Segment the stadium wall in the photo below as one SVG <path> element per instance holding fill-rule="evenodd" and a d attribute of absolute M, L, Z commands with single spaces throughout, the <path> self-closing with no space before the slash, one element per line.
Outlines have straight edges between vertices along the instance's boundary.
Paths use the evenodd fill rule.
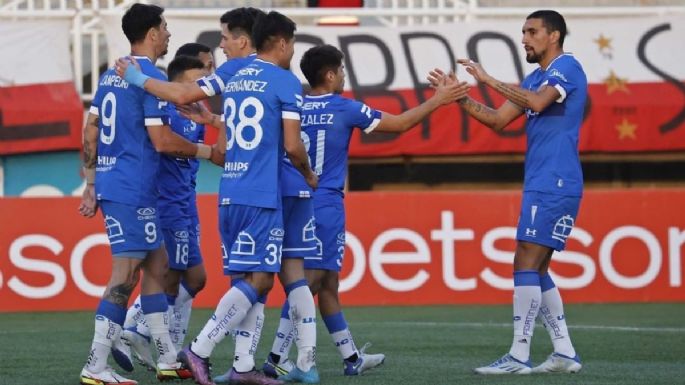
<path fill-rule="evenodd" d="M 347 234 L 340 244 L 345 250 L 341 284 L 342 300 L 347 305 L 508 304 L 512 294 L 511 263 L 515 246 L 515 228 L 519 212 L 519 192 L 447 192 L 349 193 L 347 199 Z M 567 303 L 628 302 L 683 302 L 683 255 L 685 240 L 685 189 L 636 190 L 590 190 L 583 199 L 577 223 L 568 240 L 567 250 L 554 256 L 551 269 Z M 78 198 L 0 198 L 0 312 L 93 309 L 101 295 L 111 267 L 107 236 L 103 231 L 102 216 L 88 221 L 77 214 Z M 209 276 L 208 285 L 195 302 L 199 307 L 213 307 L 229 285 L 222 275 L 215 195 L 203 195 L 199 200 L 202 229 L 202 249 Z M 278 285 L 269 297 L 269 305 L 278 306 L 284 297 Z M 558 222 L 556 232 L 568 231 L 568 223 Z"/>

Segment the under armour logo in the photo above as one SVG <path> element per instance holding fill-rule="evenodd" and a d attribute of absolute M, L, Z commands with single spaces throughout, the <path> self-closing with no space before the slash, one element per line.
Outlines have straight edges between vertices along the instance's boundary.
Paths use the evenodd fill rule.
<path fill-rule="evenodd" d="M 525 235 L 531 237 L 536 237 L 536 229 L 526 228 Z"/>

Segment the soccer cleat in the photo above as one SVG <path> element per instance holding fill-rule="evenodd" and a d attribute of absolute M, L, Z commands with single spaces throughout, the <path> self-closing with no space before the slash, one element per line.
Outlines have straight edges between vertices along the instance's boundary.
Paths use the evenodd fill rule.
<path fill-rule="evenodd" d="M 274 378 L 288 374 L 295 366 L 293 362 L 288 359 L 281 363 L 277 363 L 273 362 L 270 355 L 269 355 L 262 368 L 263 372 L 268 376 Z"/>
<path fill-rule="evenodd" d="M 250 385 L 284 385 L 283 381 L 269 377 L 253 368 L 251 371 L 242 373 L 238 372 L 232 367 L 229 371 L 222 375 L 218 376 L 213 379 L 216 384 L 243 385 L 241 384 Z"/>
<path fill-rule="evenodd" d="M 515 358 L 508 353 L 488 366 L 481 367 L 474 369 L 474 372 L 478 374 L 488 375 L 503 374 L 531 374 L 531 364 L 530 360 L 527 362 L 523 362 Z"/>
<path fill-rule="evenodd" d="M 316 384 L 320 382 L 319 375 L 316 366 L 313 366 L 309 371 L 305 372 L 295 366 L 289 373 L 278 377 L 278 379 L 287 382 L 292 382 L 312 384 Z"/>
<path fill-rule="evenodd" d="M 132 360 L 131 355 L 131 349 L 127 341 L 119 337 L 114 343 L 111 350 L 112 357 L 117 364 L 124 370 L 131 373 L 134 369 Z"/>
<path fill-rule="evenodd" d="M 176 380 L 180 380 L 192 378 L 193 376 L 191 371 L 183 366 L 181 362 L 177 362 L 170 364 L 158 363 L 156 367 L 156 376 L 159 381 Z"/>
<path fill-rule="evenodd" d="M 152 371 L 155 370 L 156 366 L 155 362 L 152 356 L 150 338 L 142 335 L 131 329 L 124 329 L 122 333 L 121 337 L 130 347 L 131 352 L 138 362 L 141 365 Z"/>
<path fill-rule="evenodd" d="M 579 356 L 571 357 L 560 354 L 555 352 L 550 355 L 547 360 L 532 369 L 532 373 L 576 373 L 580 371 L 582 367 Z"/>
<path fill-rule="evenodd" d="M 360 375 L 366 371 L 374 368 L 379 366 L 384 363 L 385 358 L 385 354 L 366 354 L 365 350 L 372 345 L 370 343 L 366 343 L 360 350 L 358 359 L 354 362 L 350 362 L 345 360 L 343 361 L 344 369 L 344 375 L 349 376 Z"/>
<path fill-rule="evenodd" d="M 102 372 L 96 373 L 90 372 L 84 367 L 80 375 L 80 384 L 85 385 L 138 385 L 137 381 L 126 378 L 116 373 L 112 368 L 108 366 Z"/>
<path fill-rule="evenodd" d="M 208 358 L 201 358 L 192 352 L 189 346 L 181 350 L 177 356 L 177 360 L 192 372 L 192 376 L 199 385 L 215 385 L 210 378 L 210 364 Z"/>

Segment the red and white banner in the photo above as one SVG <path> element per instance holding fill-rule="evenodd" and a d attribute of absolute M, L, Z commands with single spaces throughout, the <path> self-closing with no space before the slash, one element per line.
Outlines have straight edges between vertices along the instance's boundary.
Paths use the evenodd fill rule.
<path fill-rule="evenodd" d="M 513 192 L 410 192 L 404 193 L 351 193 L 347 198 L 348 235 L 341 282 L 342 302 L 348 305 L 493 304 L 511 302 L 512 264 L 520 194 Z M 554 255 L 551 270 L 567 302 L 684 302 L 683 258 L 685 244 L 685 189 L 646 190 L 589 190 L 583 199 L 576 227 L 571 234 L 566 251 Z M 77 215 L 78 198 L 8 198 L 0 200 L 0 312 L 94 309 L 111 270 L 111 259 L 101 216 L 89 221 Z M 199 201 L 203 229 L 202 248 L 209 277 L 207 288 L 197 297 L 196 306 L 213 307 L 229 285 L 222 274 L 217 221 L 216 196 L 202 196 Z M 269 297 L 269 305 L 278 306 L 285 298 L 278 284 Z"/>
<path fill-rule="evenodd" d="M 3 54 L 0 64 L 0 155 L 72 149 L 80 148 L 83 113 L 83 106 L 74 85 L 70 52 L 70 20 L 42 20 L 40 21 L 3 21 L 0 25 L 0 44 Z"/>
<path fill-rule="evenodd" d="M 565 50 L 576 55 L 586 71 L 589 83 L 589 99 L 580 139 L 580 152 L 647 152 L 685 150 L 685 47 L 685 17 L 677 16 L 628 18 L 595 17 L 567 19 L 569 32 L 564 45 Z M 327 43 L 337 46 L 345 53 L 347 74 L 346 95 L 362 100 L 375 108 L 393 113 L 399 113 L 427 99 L 432 94 L 425 79 L 428 71 L 436 67 L 451 69 L 455 59 L 467 57 L 479 61 L 490 74 L 503 81 L 517 83 L 536 67 L 526 62 L 521 43 L 522 19 L 505 19 L 494 21 L 481 20 L 470 22 L 393 28 L 385 27 L 299 27 L 292 69 L 304 83 L 298 63 L 304 51 L 315 44 Z M 401 136 L 355 134 L 351 148 L 352 157 L 374 157 L 408 155 L 451 155 L 505 153 L 522 153 L 525 149 L 524 119 L 514 122 L 503 133 L 496 133 L 466 115 L 454 104 L 436 112 L 418 127 Z M 172 35 L 168 57 L 183 43 L 198 41 L 213 47 L 218 47 L 220 37 L 217 13 L 215 18 L 182 18 L 171 16 L 167 18 Z M 110 15 L 105 18 L 110 60 L 128 53 L 128 44 L 120 30 L 120 15 Z M 490 89 L 475 86 L 470 95 L 492 106 L 498 106 L 505 100 Z M 215 49 L 217 63 L 226 59 L 220 49 Z M 463 79 L 473 81 L 461 68 L 457 73 Z"/>

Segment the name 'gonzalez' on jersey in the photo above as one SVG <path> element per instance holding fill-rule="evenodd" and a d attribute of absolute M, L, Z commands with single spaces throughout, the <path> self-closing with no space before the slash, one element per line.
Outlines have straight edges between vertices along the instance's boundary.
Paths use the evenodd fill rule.
<path fill-rule="evenodd" d="M 553 86 L 559 91 L 560 97 L 539 114 L 526 108 L 527 121 L 526 125 L 527 149 L 525 164 L 524 191 L 535 191 L 567 196 L 581 196 L 583 187 L 583 175 L 578 153 L 578 142 L 580 127 L 582 123 L 587 96 L 587 78 L 579 62 L 571 54 L 562 54 L 552 61 L 545 71 L 539 68 L 525 78 L 521 85 L 525 89 L 535 91 L 544 85 Z"/>
<path fill-rule="evenodd" d="M 334 190 L 342 195 L 346 176 L 349 144 L 355 126 L 368 134 L 373 131 L 380 122 L 382 116 L 381 112 L 373 109 L 361 102 L 343 97 L 337 94 L 326 94 L 314 96 L 308 95 L 304 99 L 301 123 L 303 140 L 309 156 L 311 167 L 319 177 L 318 192 L 325 189 Z"/>
<path fill-rule="evenodd" d="M 219 194 L 220 204 L 238 204 L 268 208 L 278 208 L 281 204 L 281 194 L 279 182 L 280 168 L 284 151 L 283 146 L 283 119 L 300 119 L 302 100 L 302 88 L 300 82 L 292 72 L 260 59 L 255 59 L 252 63 L 239 70 L 231 80 L 225 84 L 223 96 L 223 109 L 226 125 L 227 147 Z"/>
<path fill-rule="evenodd" d="M 138 87 L 131 86 L 123 79 L 116 75 L 114 69 L 110 68 L 102 75 L 90 109 L 91 113 L 99 116 L 99 138 L 97 151 L 96 180 L 95 186 L 97 199 L 122 203 L 140 207 L 156 207 L 158 192 L 156 181 L 160 155 L 155 149 L 147 133 L 146 126 L 169 125 L 169 118 L 166 109 L 167 102 L 157 98 Z M 146 57 L 136 57 L 144 74 L 153 78 L 166 81 L 166 76 Z"/>

